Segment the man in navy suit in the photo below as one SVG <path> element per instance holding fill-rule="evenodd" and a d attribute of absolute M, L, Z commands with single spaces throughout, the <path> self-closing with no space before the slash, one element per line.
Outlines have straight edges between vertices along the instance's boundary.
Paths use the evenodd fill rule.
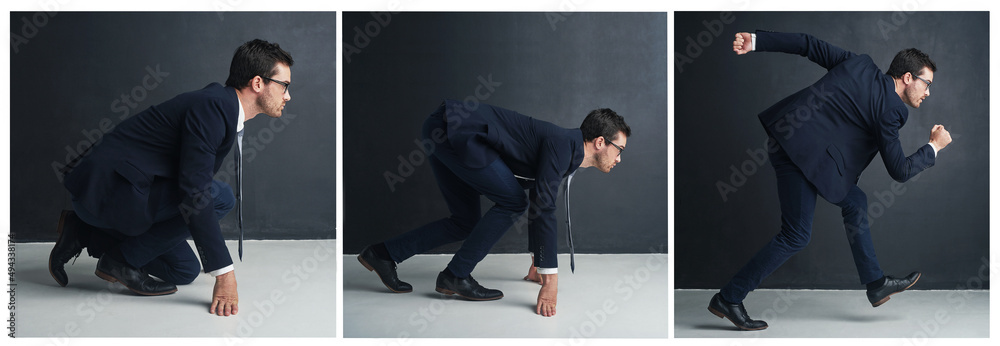
<path fill-rule="evenodd" d="M 733 50 L 740 55 L 753 51 L 781 52 L 801 55 L 827 69 L 828 73 L 811 86 L 785 98 L 758 115 L 769 137 L 769 157 L 776 172 L 782 222 L 781 231 L 743 267 L 711 300 L 709 310 L 720 318 L 724 316 L 742 330 L 758 330 L 767 328 L 767 322 L 749 319 L 742 302 L 747 294 L 791 256 L 806 246 L 809 241 L 817 194 L 841 208 L 845 226 L 861 283 L 866 285 L 868 298 L 874 308 L 885 303 L 891 295 L 909 289 L 919 278 L 921 273 L 915 272 L 904 278 L 885 276 L 877 262 L 867 220 L 867 195 L 856 185 L 860 175 L 878 153 L 893 180 L 904 182 L 934 164 L 937 153 L 951 142 L 950 133 L 940 124 L 932 128 L 929 142 L 908 157 L 903 153 L 899 139 L 899 130 L 908 120 L 907 106 L 918 108 L 929 93 L 936 66 L 928 56 L 916 49 L 906 49 L 898 53 L 884 75 L 868 55 L 858 55 L 807 35 L 758 31 L 754 34 L 744 32 L 736 34 Z"/>
<path fill-rule="evenodd" d="M 235 199 L 229 186 L 213 178 L 242 133 L 244 122 L 262 113 L 272 117 L 281 117 L 285 102 L 289 101 L 291 56 L 277 45 L 260 40 L 252 40 L 236 49 L 225 86 L 213 83 L 200 90 L 185 93 L 128 118 L 106 135 L 75 163 L 62 182 L 72 195 L 74 211 L 64 211 L 58 226 L 59 238 L 50 254 L 49 269 L 54 279 L 63 287 L 69 282 L 63 265 L 86 248 L 91 256 L 99 259 L 96 274 L 105 280 L 121 283 L 136 294 L 147 295 L 171 294 L 177 290 L 176 285 L 191 283 L 200 272 L 198 259 L 185 239 L 191 236 L 199 252 L 204 270 L 216 278 L 210 312 L 227 316 L 238 313 L 238 297 L 233 262 L 223 238 L 218 221 L 234 207 Z"/>
<path fill-rule="evenodd" d="M 424 122 L 422 135 L 437 182 L 452 215 L 430 223 L 386 241 L 366 247 L 357 258 L 367 269 L 375 271 L 387 288 L 396 293 L 412 292 L 413 287 L 397 278 L 396 263 L 448 243 L 463 241 L 462 245 L 444 270 L 437 276 L 436 291 L 446 294 L 455 294 L 470 300 L 494 300 L 504 297 L 501 291 L 484 287 L 472 278 L 471 272 L 518 217 L 527 211 L 529 220 L 529 249 L 533 254 L 533 266 L 541 277 L 542 286 L 537 299 L 536 314 L 552 317 L 555 313 L 558 280 L 556 206 L 557 192 L 563 179 L 571 176 L 578 168 L 596 167 L 606 174 L 618 163 L 631 131 L 621 116 L 609 109 L 596 109 L 587 116 L 579 129 L 567 129 L 502 108 L 484 104 L 445 100 Z M 480 208 L 480 194 L 496 203 L 484 216 Z"/>

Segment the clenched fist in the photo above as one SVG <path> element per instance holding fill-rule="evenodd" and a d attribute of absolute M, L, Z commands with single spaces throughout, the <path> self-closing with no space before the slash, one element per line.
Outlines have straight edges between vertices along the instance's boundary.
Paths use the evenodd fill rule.
<path fill-rule="evenodd" d="M 938 124 L 932 127 L 930 137 L 930 141 L 938 150 L 942 149 L 952 142 L 952 139 L 949 131 L 946 130 L 943 125 Z"/>

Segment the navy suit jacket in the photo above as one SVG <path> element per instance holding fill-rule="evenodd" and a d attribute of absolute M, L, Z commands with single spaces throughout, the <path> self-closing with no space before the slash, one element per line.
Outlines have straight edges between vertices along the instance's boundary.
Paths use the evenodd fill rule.
<path fill-rule="evenodd" d="M 214 213 L 211 189 L 213 177 L 234 144 L 239 111 L 239 102 L 234 88 L 213 83 L 202 89 L 182 94 L 126 119 L 104 136 L 65 178 L 64 185 L 71 193 L 74 199 L 116 231 L 132 236 L 146 232 L 151 228 L 157 209 L 168 203 L 178 205 L 200 254 L 206 273 L 233 264 Z"/>
<path fill-rule="evenodd" d="M 529 189 L 529 250 L 535 254 L 535 266 L 545 268 L 557 268 L 557 225 L 555 213 L 558 190 L 561 180 L 578 169 L 584 158 L 583 135 L 579 128 L 568 129 L 506 109 L 481 103 L 471 108 L 458 101 L 444 100 L 448 142 L 466 167 L 474 169 L 485 167 L 500 157 L 515 175 L 534 179 L 533 183 L 521 184 Z"/>
<path fill-rule="evenodd" d="M 805 34 L 777 33 L 758 31 L 756 35 L 756 50 L 789 53 L 804 56 L 828 70 L 827 74 L 814 84 L 786 98 L 759 114 L 759 119 L 771 137 L 779 143 L 793 162 L 826 200 L 835 203 L 841 201 L 858 181 L 862 172 L 879 152 L 888 172 L 895 181 L 904 182 L 935 163 L 935 155 L 930 145 L 924 145 L 908 157 L 903 154 L 899 139 L 899 129 L 907 122 L 908 112 L 906 106 L 895 91 L 893 78 L 881 72 L 868 55 L 857 55 Z"/>

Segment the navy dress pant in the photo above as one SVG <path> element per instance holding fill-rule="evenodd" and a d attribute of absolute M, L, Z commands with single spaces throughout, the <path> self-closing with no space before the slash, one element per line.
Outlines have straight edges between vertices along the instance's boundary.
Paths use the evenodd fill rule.
<path fill-rule="evenodd" d="M 189 284 L 199 275 L 201 268 L 198 258 L 185 240 L 190 236 L 190 231 L 180 212 L 178 201 L 166 196 L 155 195 L 150 199 L 158 206 L 153 225 L 147 232 L 134 236 L 127 236 L 109 228 L 94 213 L 83 208 L 81 204 L 74 201 L 74 209 L 80 219 L 99 230 L 81 234 L 81 243 L 86 246 L 90 255 L 99 258 L 109 249 L 113 248 L 117 245 L 126 261 L 134 267 L 144 269 L 148 273 L 167 282 L 175 284 Z M 230 186 L 215 179 L 211 188 L 215 216 L 220 221 L 235 205 L 235 197 Z"/>
<path fill-rule="evenodd" d="M 385 245 L 392 259 L 398 264 L 416 254 L 423 253 L 445 244 L 464 241 L 447 266 L 459 278 L 468 277 L 476 266 L 502 236 L 527 209 L 529 205 L 525 191 L 507 165 L 499 158 L 485 167 L 478 169 L 466 168 L 448 143 L 443 131 L 448 131 L 443 105 L 426 119 L 422 133 L 423 138 L 435 145 L 428 158 L 441 192 L 448 206 L 451 215 L 424 225 L 386 241 Z M 495 204 L 484 214 L 481 210 L 480 196 L 484 196 Z"/>
<path fill-rule="evenodd" d="M 749 292 L 757 288 L 763 280 L 793 255 L 804 248 L 810 241 L 813 218 L 816 204 L 817 190 L 806 178 L 801 171 L 790 159 L 785 151 L 771 139 L 772 147 L 769 157 L 776 174 L 778 194 L 781 212 L 781 231 L 751 259 L 721 290 L 722 298 L 731 303 L 741 303 Z M 859 187 L 854 186 L 845 199 L 834 204 L 841 208 L 843 220 L 855 263 L 862 284 L 882 278 L 883 274 L 876 257 L 868 223 L 867 208 L 867 196 Z"/>

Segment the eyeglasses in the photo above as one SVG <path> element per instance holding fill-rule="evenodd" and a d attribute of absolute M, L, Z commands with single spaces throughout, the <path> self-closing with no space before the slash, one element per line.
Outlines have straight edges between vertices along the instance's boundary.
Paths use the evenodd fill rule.
<path fill-rule="evenodd" d="M 614 147 L 619 150 L 618 156 L 620 157 L 624 150 L 625 149 L 617 145 L 609 140 L 606 140 L 606 142 Z"/>
<path fill-rule="evenodd" d="M 267 77 L 263 77 L 261 78 L 266 79 L 272 81 L 281 85 L 285 88 L 284 89 L 283 93 L 286 93 L 288 90 L 290 83 L 291 82 L 286 82 L 280 81 Z"/>
<path fill-rule="evenodd" d="M 927 87 L 926 86 L 925 90 L 929 90 L 929 88 L 932 82 L 929 81 L 916 75 L 912 76 L 926 83 Z"/>

